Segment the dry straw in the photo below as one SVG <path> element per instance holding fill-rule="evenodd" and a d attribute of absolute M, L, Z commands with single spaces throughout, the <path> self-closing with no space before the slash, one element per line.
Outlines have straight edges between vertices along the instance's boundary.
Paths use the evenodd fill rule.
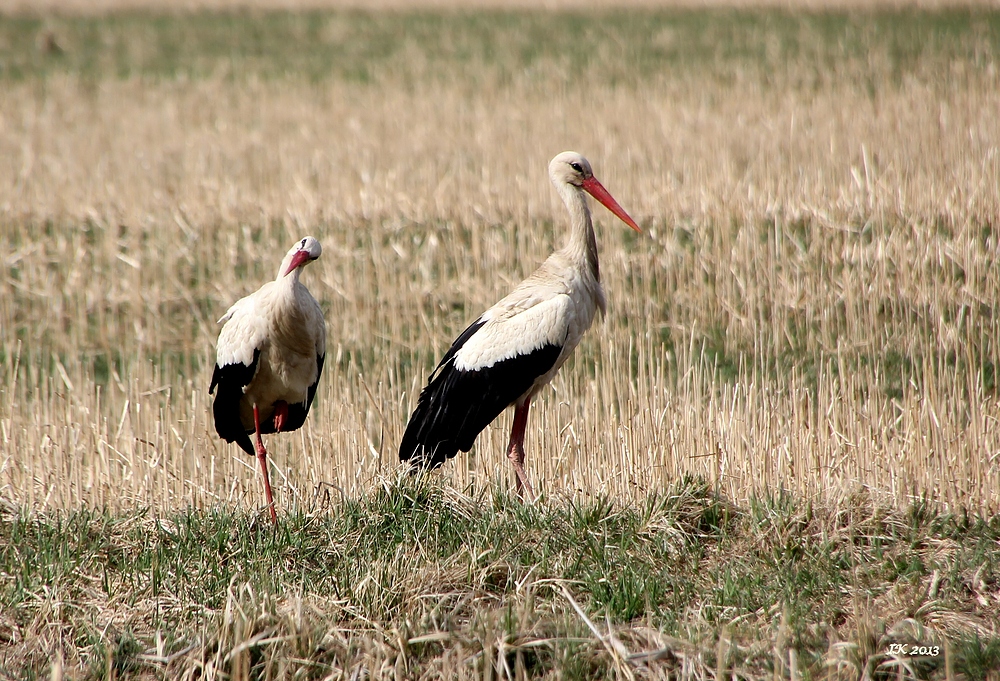
<path fill-rule="evenodd" d="M 0 102 L 0 217 L 4 274 L 0 287 L 0 496 L 32 506 L 171 507 L 259 503 L 254 462 L 214 437 L 208 391 L 218 319 L 230 303 L 267 280 L 292 240 L 311 233 L 322 239 L 325 255 L 302 279 L 327 311 L 330 352 L 313 415 L 301 431 L 270 439 L 280 505 L 309 504 L 330 485 L 352 495 L 396 466 L 396 446 L 418 391 L 451 338 L 562 242 L 567 220 L 544 173 L 549 157 L 569 147 L 587 154 L 603 182 L 646 230 L 636 239 L 596 209 L 609 311 L 536 404 L 527 437 L 529 472 L 546 492 L 640 496 L 688 472 L 703 475 L 736 500 L 784 489 L 821 499 L 859 492 L 903 504 L 922 494 L 949 505 L 998 509 L 1000 428 L 993 373 L 1000 363 L 996 218 L 1000 172 L 997 75 L 956 64 L 947 78 L 936 72 L 864 86 L 850 70 L 821 79 L 789 68 L 790 87 L 763 87 L 756 78 L 722 82 L 680 72 L 636 88 L 595 84 L 553 89 L 523 77 L 502 85 L 430 83 L 414 88 L 280 81 L 99 82 L 53 77 L 43 85 L 7 84 Z M 505 415 L 444 472 L 459 487 L 507 482 Z"/>

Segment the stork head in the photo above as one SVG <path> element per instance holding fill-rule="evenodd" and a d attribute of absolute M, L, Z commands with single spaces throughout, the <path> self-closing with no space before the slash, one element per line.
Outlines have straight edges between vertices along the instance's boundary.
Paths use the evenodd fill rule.
<path fill-rule="evenodd" d="M 557 187 L 570 186 L 588 193 L 634 230 L 641 232 L 639 227 L 595 177 L 589 161 L 579 153 L 571 151 L 565 151 L 553 158 L 549 165 L 549 174 L 552 181 Z"/>
<path fill-rule="evenodd" d="M 299 240 L 287 253 L 283 260 L 279 273 L 279 278 L 287 275 L 306 264 L 319 258 L 322 252 L 322 248 L 318 240 L 310 235 Z"/>

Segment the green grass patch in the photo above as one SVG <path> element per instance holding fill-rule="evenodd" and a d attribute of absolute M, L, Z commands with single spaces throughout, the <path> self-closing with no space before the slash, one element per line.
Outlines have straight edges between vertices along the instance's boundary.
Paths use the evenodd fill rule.
<path fill-rule="evenodd" d="M 430 80 L 507 83 L 517 80 L 581 82 L 595 81 L 635 87 L 653 78 L 708 72 L 724 80 L 751 69 L 763 84 L 784 83 L 790 71 L 817 84 L 846 67 L 870 79 L 873 97 L 883 73 L 896 80 L 933 62 L 940 66 L 959 61 L 984 69 L 995 63 L 1000 49 L 1000 13 L 969 9 L 860 13 L 668 9 L 660 10 L 547 12 L 501 11 L 313 12 L 127 13 L 94 17 L 0 18 L 0 80 L 43 79 L 55 74 L 71 74 L 86 80 L 126 78 L 286 78 L 376 83 L 388 79 L 416 83 Z"/>
<path fill-rule="evenodd" d="M 405 658 L 412 673 L 458 656 L 473 669 L 519 665 L 537 675 L 574 672 L 597 678 L 613 675 L 616 663 L 569 601 L 571 597 L 600 631 L 614 633 L 636 655 L 667 640 L 672 651 L 655 662 L 667 671 L 685 650 L 700 650 L 714 663 L 722 634 L 733 643 L 724 663 L 743 667 L 747 679 L 773 674 L 775 645 L 796 648 L 806 679 L 851 644 L 868 652 L 851 663 L 859 669 L 888 661 L 890 643 L 947 647 L 954 672 L 975 675 L 997 660 L 995 599 L 1000 570 L 993 548 L 1000 539 L 1000 519 L 943 513 L 924 503 L 900 514 L 858 498 L 836 510 L 818 508 L 782 494 L 738 509 L 712 493 L 704 482 L 687 478 L 635 505 L 606 500 L 546 500 L 527 506 L 496 489 L 463 494 L 430 481 L 403 478 L 322 510 L 284 512 L 277 530 L 262 516 L 215 508 L 155 517 L 145 511 L 116 515 L 93 510 L 40 514 L 9 508 L 0 523 L 0 633 L 9 641 L 0 663 L 18 676 L 44 676 L 50 662 L 39 650 L 56 639 L 92 677 L 149 671 L 173 674 L 218 660 L 233 674 L 241 668 L 259 673 L 277 663 L 323 676 L 340 665 L 368 668 Z M 917 666 L 930 677 L 944 671 L 945 655 L 923 657 Z"/>

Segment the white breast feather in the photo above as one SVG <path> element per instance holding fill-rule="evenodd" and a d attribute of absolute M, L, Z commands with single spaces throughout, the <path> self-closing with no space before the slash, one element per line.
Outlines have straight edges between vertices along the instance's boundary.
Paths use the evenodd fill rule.
<path fill-rule="evenodd" d="M 469 371 L 489 367 L 500 361 L 528 354 L 548 344 L 560 346 L 565 342 L 572 312 L 571 296 L 560 294 L 524 309 L 506 310 L 497 306 L 488 311 L 483 316 L 487 321 L 465 344 L 455 355 L 454 365 L 457 369 Z"/>

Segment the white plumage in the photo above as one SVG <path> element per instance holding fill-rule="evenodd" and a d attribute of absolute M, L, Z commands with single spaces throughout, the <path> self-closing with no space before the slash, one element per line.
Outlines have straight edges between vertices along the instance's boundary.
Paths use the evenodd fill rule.
<path fill-rule="evenodd" d="M 228 442 L 237 442 L 248 454 L 257 456 L 262 468 L 268 505 L 275 523 L 276 518 L 261 434 L 295 430 L 303 424 L 311 406 L 324 361 L 326 330 L 321 307 L 299 280 L 303 266 L 321 257 L 322 248 L 314 237 L 304 237 L 285 254 L 275 280 L 233 304 L 219 322 L 223 324 L 217 343 L 217 360 L 210 391 L 218 390 L 212 407 L 217 433 Z M 256 432 L 256 452 L 248 434 Z"/>
<path fill-rule="evenodd" d="M 425 466 L 437 466 L 460 451 L 469 451 L 477 435 L 508 406 L 516 406 L 508 454 L 515 470 L 517 491 L 534 495 L 523 468 L 523 437 L 531 398 L 554 377 L 591 325 L 598 311 L 604 314 L 606 303 L 600 279 L 596 240 L 585 192 L 589 193 L 637 232 L 639 228 L 593 175 L 589 162 L 577 152 L 562 152 L 549 163 L 549 175 L 570 213 L 572 227 L 567 245 L 554 253 L 530 276 L 518 285 L 513 291 L 485 312 L 456 339 L 423 388 L 400 445 L 400 458 Z"/>
<path fill-rule="evenodd" d="M 572 298 L 564 293 L 559 293 L 546 300 L 525 300 L 519 307 L 505 308 L 498 304 L 479 317 L 484 324 L 455 354 L 454 365 L 456 369 L 465 371 L 491 367 L 497 362 L 534 352 L 547 345 L 562 345 L 567 338 L 572 307 Z"/>

